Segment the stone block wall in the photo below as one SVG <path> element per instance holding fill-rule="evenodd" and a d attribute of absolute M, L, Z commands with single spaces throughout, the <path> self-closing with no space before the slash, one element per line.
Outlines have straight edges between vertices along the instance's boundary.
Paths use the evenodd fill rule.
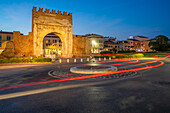
<path fill-rule="evenodd" d="M 9 58 L 14 57 L 15 56 L 14 51 L 15 53 L 14 49 L 14 45 L 13 41 L 7 41 L 3 43 L 7 43 L 5 44 L 6 46 L 4 50 L 1 55 L 4 57 Z"/>
<path fill-rule="evenodd" d="M 84 55 L 91 54 L 91 49 L 90 51 L 91 47 L 90 49 L 91 45 L 90 47 L 90 42 L 89 38 L 85 37 L 86 36 L 77 35 L 73 35 L 73 53 L 75 56 L 79 56 Z"/>
<path fill-rule="evenodd" d="M 13 40 L 14 46 L 15 56 L 19 57 L 24 56 L 29 56 L 33 55 L 33 42 L 32 31 L 31 33 L 30 31 L 28 35 L 21 35 L 19 31 L 14 31 L 13 34 Z"/>

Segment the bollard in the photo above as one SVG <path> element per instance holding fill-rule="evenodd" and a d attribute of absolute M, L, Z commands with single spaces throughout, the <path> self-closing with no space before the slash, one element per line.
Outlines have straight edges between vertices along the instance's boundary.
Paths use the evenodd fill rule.
<path fill-rule="evenodd" d="M 106 59 L 106 57 L 104 57 L 104 62 Z"/>
<path fill-rule="evenodd" d="M 67 63 L 69 63 L 69 59 L 67 59 Z"/>
<path fill-rule="evenodd" d="M 74 59 L 74 62 L 76 62 L 76 59 Z"/>
<path fill-rule="evenodd" d="M 63 60 L 59 59 L 59 63 L 63 62 L 61 61 Z"/>
<path fill-rule="evenodd" d="M 99 58 L 99 61 L 101 61 L 101 58 Z"/>
<path fill-rule="evenodd" d="M 81 62 L 83 62 L 83 59 L 81 59 Z"/>
<path fill-rule="evenodd" d="M 87 58 L 87 61 L 89 61 L 89 58 Z"/>
<path fill-rule="evenodd" d="M 111 60 L 111 57 L 109 57 L 109 60 Z"/>

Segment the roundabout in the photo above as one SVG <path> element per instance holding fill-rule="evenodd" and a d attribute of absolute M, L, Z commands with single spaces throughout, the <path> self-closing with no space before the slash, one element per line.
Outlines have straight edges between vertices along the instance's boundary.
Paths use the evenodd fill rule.
<path fill-rule="evenodd" d="M 90 65 L 87 65 L 83 66 L 79 66 L 70 68 L 70 70 L 72 73 L 87 74 L 97 74 L 111 72 L 119 70 L 116 68 L 118 67 L 112 66 L 96 66 Z"/>

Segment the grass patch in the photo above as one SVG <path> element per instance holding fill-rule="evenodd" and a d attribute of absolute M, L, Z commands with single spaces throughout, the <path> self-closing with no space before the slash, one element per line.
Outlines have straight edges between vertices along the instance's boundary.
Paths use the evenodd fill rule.
<path fill-rule="evenodd" d="M 155 52 L 147 52 L 149 53 L 144 53 L 144 57 L 152 57 L 156 55 L 163 55 L 170 54 L 170 53 L 164 52 L 159 52 L 161 53 L 157 52 L 159 53 Z"/>

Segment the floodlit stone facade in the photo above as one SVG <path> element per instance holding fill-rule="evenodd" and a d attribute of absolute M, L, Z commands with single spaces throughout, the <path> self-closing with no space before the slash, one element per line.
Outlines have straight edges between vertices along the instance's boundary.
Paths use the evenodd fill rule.
<path fill-rule="evenodd" d="M 80 56 L 90 54 L 91 52 L 90 39 L 85 36 L 79 35 L 73 35 L 73 52 L 74 56 Z"/>
<path fill-rule="evenodd" d="M 8 32 L 0 31 L 0 54 L 3 52 L 6 46 L 6 44 L 8 41 L 12 41 L 13 39 L 13 32 Z"/>
<path fill-rule="evenodd" d="M 72 29 L 72 13 L 63 12 L 63 13 L 60 11 L 59 10 L 57 14 L 56 11 L 57 10 L 52 10 L 52 12 L 51 13 L 49 9 L 47 9 L 44 11 L 43 12 L 43 8 L 39 8 L 38 12 L 36 7 L 33 7 L 32 14 L 32 24 L 33 42 L 33 51 L 34 55 L 39 56 L 43 55 L 43 40 L 46 35 L 50 33 L 56 34 L 56 35 L 60 37 L 62 42 L 62 57 L 72 57 L 73 55 L 73 46 Z"/>
<path fill-rule="evenodd" d="M 99 52 L 103 51 L 104 45 L 104 37 L 102 35 L 92 34 L 86 34 L 85 36 L 90 39 L 90 43 L 91 53 L 101 53 Z"/>
<path fill-rule="evenodd" d="M 33 52 L 33 41 L 32 32 L 28 32 L 30 33 L 27 35 L 23 35 L 18 31 L 14 31 L 13 34 L 13 39 L 15 54 L 16 57 L 28 56 L 32 56 L 34 55 Z"/>
<path fill-rule="evenodd" d="M 7 43 L 3 44 L 4 50 L 3 52 L 5 53 L 9 53 L 9 51 L 14 52 L 14 56 L 16 57 L 29 56 L 36 56 L 36 57 L 40 56 L 44 56 L 44 52 L 43 43 L 44 38 L 47 34 L 51 33 L 56 35 L 61 39 L 62 45 L 61 57 L 68 58 L 69 58 L 73 57 L 74 53 L 76 55 L 89 54 L 91 53 L 89 48 L 90 46 L 90 42 L 88 38 L 86 37 L 78 37 L 73 35 L 72 32 L 72 13 L 63 12 L 54 10 L 51 11 L 48 9 L 43 10 L 43 8 L 39 8 L 37 11 L 37 7 L 33 7 L 32 12 L 32 32 L 28 32 L 30 33 L 28 35 L 24 35 L 17 31 L 12 32 L 13 36 L 13 40 L 12 40 L 10 45 L 14 44 L 13 48 L 15 49 L 6 49 L 9 47 L 4 47 L 6 44 Z"/>

